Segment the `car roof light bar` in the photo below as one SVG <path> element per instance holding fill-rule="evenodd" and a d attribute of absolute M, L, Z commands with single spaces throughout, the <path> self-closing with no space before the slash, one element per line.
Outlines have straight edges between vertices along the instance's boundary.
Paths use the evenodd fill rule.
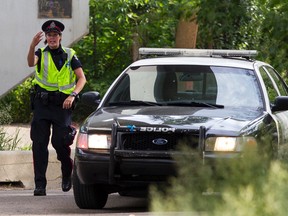
<path fill-rule="evenodd" d="M 249 58 L 257 55 L 257 50 L 240 50 L 210 49 L 192 49 L 172 48 L 140 48 L 139 51 L 139 55 L 145 55 L 166 56 L 179 56 L 210 57 L 214 56 L 231 57 L 240 57 Z"/>

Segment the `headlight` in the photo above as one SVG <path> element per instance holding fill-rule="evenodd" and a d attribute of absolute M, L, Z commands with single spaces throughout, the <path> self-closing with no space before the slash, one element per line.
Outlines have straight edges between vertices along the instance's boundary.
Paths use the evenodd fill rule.
<path fill-rule="evenodd" d="M 244 148 L 251 148 L 255 149 L 257 147 L 257 143 L 254 137 L 208 137 L 205 143 L 205 151 L 217 151 L 221 152 L 221 151 L 225 152 L 230 151 L 234 151 L 238 152 L 244 150 Z"/>
<path fill-rule="evenodd" d="M 93 135 L 88 135 L 88 148 L 103 149 L 109 149 L 111 145 L 111 135 L 101 134 L 91 134 Z"/>

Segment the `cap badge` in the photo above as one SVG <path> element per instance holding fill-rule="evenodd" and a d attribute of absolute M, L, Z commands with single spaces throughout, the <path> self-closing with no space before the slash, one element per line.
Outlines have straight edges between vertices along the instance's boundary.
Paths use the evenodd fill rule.
<path fill-rule="evenodd" d="M 52 22 L 49 27 L 50 28 L 55 28 L 56 26 L 54 22 Z"/>

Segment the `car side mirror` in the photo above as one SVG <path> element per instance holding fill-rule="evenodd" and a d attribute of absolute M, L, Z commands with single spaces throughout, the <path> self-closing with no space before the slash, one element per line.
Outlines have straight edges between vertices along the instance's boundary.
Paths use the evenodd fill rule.
<path fill-rule="evenodd" d="M 275 98 L 274 104 L 272 108 L 272 110 L 273 112 L 278 111 L 284 111 L 288 110 L 288 96 L 279 96 Z"/>
<path fill-rule="evenodd" d="M 83 103 L 83 104 L 91 107 L 95 107 L 96 106 L 97 108 L 101 101 L 100 93 L 96 91 L 88 91 L 90 92 L 86 92 L 82 94 L 81 99 L 81 103 Z"/>

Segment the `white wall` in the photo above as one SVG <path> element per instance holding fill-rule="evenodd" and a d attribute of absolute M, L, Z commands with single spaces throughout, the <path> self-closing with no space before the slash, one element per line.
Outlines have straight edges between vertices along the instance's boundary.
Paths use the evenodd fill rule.
<path fill-rule="evenodd" d="M 34 68 L 28 68 L 26 58 L 30 43 L 34 35 L 41 30 L 42 24 L 49 19 L 38 18 L 38 0 L 0 0 L 0 6 L 1 10 L 0 17 L 0 90 L 0 97 L 21 83 L 27 78 L 33 74 Z M 57 19 L 65 25 L 65 29 L 63 32 L 62 45 L 68 47 L 88 33 L 89 29 L 89 0 L 72 0 L 72 18 L 67 18 Z M 41 40 L 39 47 L 45 46 Z"/>

